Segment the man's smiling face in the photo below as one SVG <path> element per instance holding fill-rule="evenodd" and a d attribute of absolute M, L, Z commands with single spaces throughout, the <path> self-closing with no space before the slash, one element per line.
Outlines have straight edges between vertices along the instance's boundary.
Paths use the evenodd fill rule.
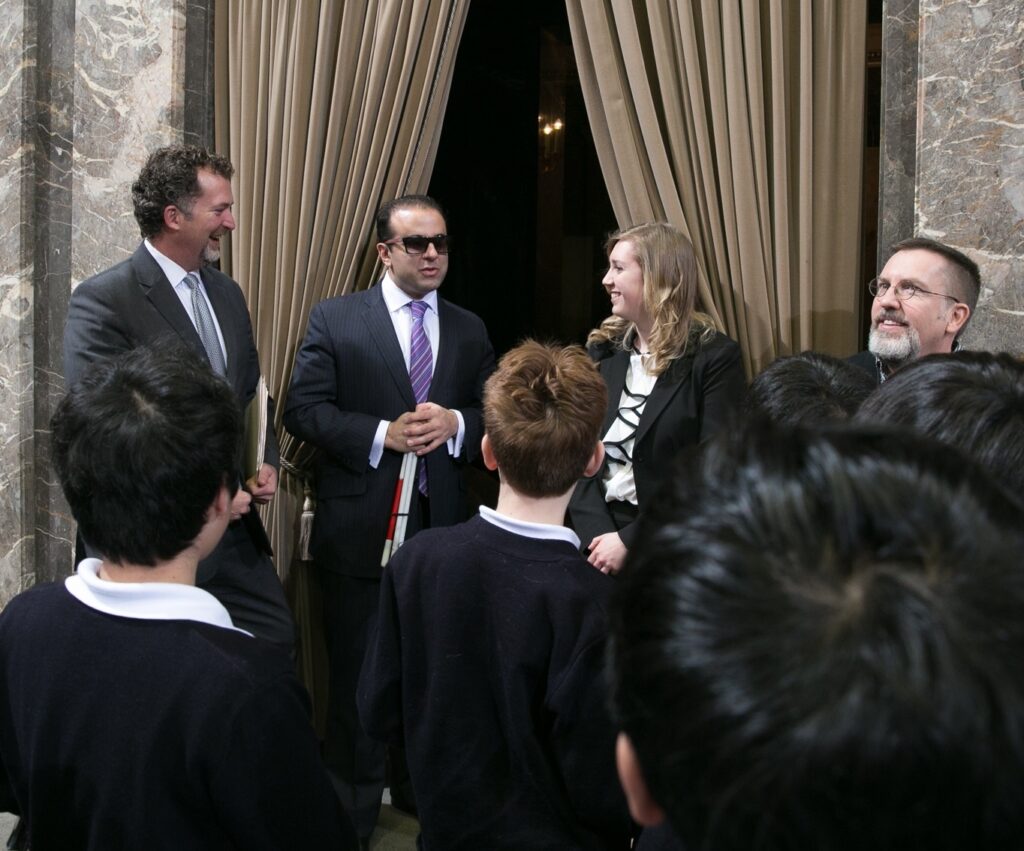
<path fill-rule="evenodd" d="M 192 261 L 191 265 L 182 264 L 187 270 L 198 269 L 201 265 L 216 262 L 220 256 L 220 239 L 237 226 L 232 214 L 233 198 L 230 182 L 224 177 L 206 169 L 200 169 L 196 175 L 201 193 L 193 200 L 190 209 L 181 209 L 180 226 L 174 238 L 183 255 Z"/>
<path fill-rule="evenodd" d="M 889 285 L 887 290 L 875 297 L 872 306 L 868 349 L 884 363 L 895 366 L 929 354 L 950 352 L 957 333 L 966 321 L 966 305 L 958 304 L 959 295 L 955 291 L 949 261 L 941 255 L 926 249 L 909 249 L 898 252 L 891 257 L 878 277 L 879 281 Z M 930 292 L 919 292 L 904 302 L 895 296 L 895 286 L 904 283 L 914 284 Z"/>

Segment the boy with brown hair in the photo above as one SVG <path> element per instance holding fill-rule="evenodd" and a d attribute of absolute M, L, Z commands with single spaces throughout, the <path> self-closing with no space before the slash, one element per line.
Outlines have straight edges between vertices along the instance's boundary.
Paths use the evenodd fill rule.
<path fill-rule="evenodd" d="M 497 509 L 480 508 L 480 515 L 458 526 L 421 532 L 398 552 L 384 571 L 378 625 L 363 667 L 359 693 L 360 716 L 369 736 L 406 748 L 421 824 L 422 848 L 628 848 L 631 824 L 614 773 L 614 732 L 606 711 L 602 667 L 606 628 L 606 603 L 615 581 L 588 565 L 580 555 L 578 537 L 561 523 L 576 480 L 597 471 L 604 457 L 599 433 L 606 407 L 606 389 L 598 372 L 581 347 L 556 348 L 528 341 L 506 354 L 485 386 L 483 460 L 501 478 Z"/>

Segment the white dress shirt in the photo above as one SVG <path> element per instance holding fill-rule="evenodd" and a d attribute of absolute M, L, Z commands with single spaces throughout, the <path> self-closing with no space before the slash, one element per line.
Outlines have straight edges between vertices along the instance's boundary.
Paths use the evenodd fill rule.
<path fill-rule="evenodd" d="M 630 418 L 634 418 L 638 426 L 646 405 L 647 400 L 657 381 L 657 376 L 648 371 L 646 357 L 634 351 L 631 355 L 623 390 L 618 403 L 619 412 L 628 408 Z M 605 498 L 607 502 L 617 501 L 638 503 L 633 465 L 631 461 L 622 461 L 606 453 L 608 462 L 605 478 Z M 603 439 L 605 443 L 614 442 L 621 443 L 628 456 L 632 457 L 635 441 L 636 427 L 617 416 Z M 635 396 L 642 396 L 642 401 Z"/>
<path fill-rule="evenodd" d="M 144 245 L 164 273 L 184 307 L 194 327 L 198 328 L 192 305 L 192 292 L 184 281 L 186 276 L 189 272 L 155 248 L 148 240 L 144 240 Z M 226 349 L 219 322 L 205 290 L 201 275 L 199 270 L 192 270 L 191 274 L 195 275 L 200 282 L 198 289 L 201 297 L 206 301 L 216 332 L 218 340 L 224 358 L 225 366 L 228 363 Z"/>

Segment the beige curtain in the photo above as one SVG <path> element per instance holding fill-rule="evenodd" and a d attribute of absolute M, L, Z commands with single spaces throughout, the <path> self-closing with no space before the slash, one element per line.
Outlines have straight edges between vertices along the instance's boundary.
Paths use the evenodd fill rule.
<path fill-rule="evenodd" d="M 300 448 L 280 427 L 283 402 L 311 307 L 322 299 L 370 285 L 376 265 L 372 216 L 381 202 L 401 194 L 426 191 L 432 167 L 469 0 L 218 0 L 215 10 L 215 123 L 217 147 L 235 163 L 235 212 L 238 226 L 224 255 L 224 269 L 239 282 L 248 300 L 265 377 L 278 404 L 277 426 L 284 458 L 295 461 Z M 316 698 L 320 678 L 319 609 L 313 573 L 294 558 L 295 531 L 303 497 L 301 482 L 285 473 L 279 492 L 265 517 L 300 629 L 300 664 L 304 679 Z"/>
<path fill-rule="evenodd" d="M 704 306 L 742 346 L 751 374 L 779 355 L 810 348 L 845 356 L 858 348 L 858 301 L 864 62 L 866 5 L 854 0 L 567 0 L 572 37 L 589 117 L 608 190 L 620 227 L 662 218 L 680 227 L 693 241 L 701 270 L 701 298 Z"/>

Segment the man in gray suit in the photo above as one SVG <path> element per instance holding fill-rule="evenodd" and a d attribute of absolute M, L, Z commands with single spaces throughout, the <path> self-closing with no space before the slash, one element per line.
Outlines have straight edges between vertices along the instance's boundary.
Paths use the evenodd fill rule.
<path fill-rule="evenodd" d="M 78 383 L 85 365 L 161 339 L 185 342 L 207 358 L 213 370 L 226 378 L 242 407 L 253 398 L 261 371 L 246 303 L 238 285 L 211 265 L 219 259 L 221 238 L 235 228 L 230 161 L 195 146 L 170 146 L 152 152 L 132 188 L 134 213 L 144 239 L 130 258 L 83 282 L 72 292 L 64 336 L 64 371 L 68 388 Z M 234 624 L 293 653 L 294 625 L 271 558 L 270 544 L 257 512 L 248 510 L 243 495 L 233 507 L 233 519 L 218 548 L 199 565 L 197 584 L 217 597 L 228 610 Z M 268 412 L 266 460 L 258 474 L 245 483 L 255 503 L 267 503 L 276 493 L 278 453 L 272 409 Z"/>

